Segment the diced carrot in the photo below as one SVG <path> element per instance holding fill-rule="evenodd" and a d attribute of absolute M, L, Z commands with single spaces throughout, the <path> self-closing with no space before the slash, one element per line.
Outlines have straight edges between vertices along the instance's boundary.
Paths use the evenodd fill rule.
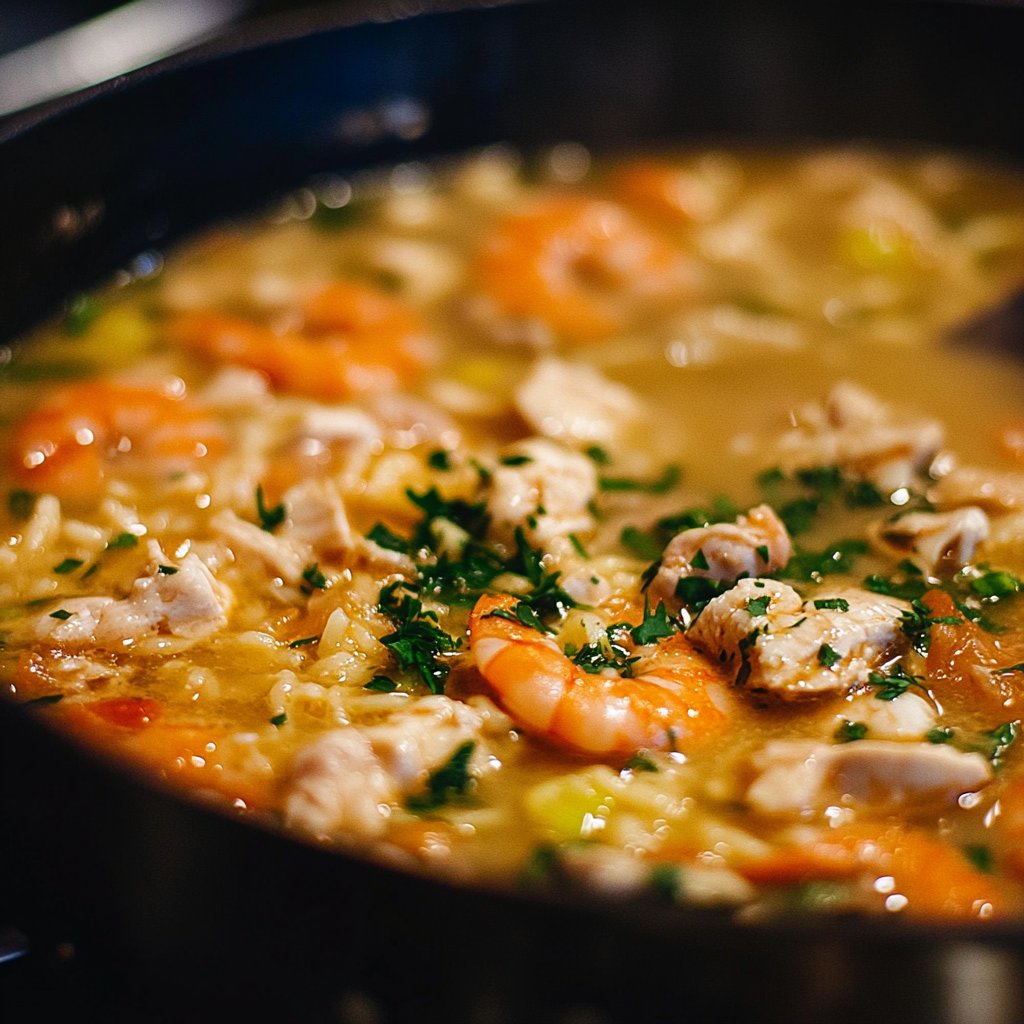
<path fill-rule="evenodd" d="M 161 705 L 155 700 L 138 697 L 120 697 L 91 702 L 86 705 L 89 710 L 112 724 L 128 729 L 140 729 L 148 726 L 159 718 L 162 710 Z"/>

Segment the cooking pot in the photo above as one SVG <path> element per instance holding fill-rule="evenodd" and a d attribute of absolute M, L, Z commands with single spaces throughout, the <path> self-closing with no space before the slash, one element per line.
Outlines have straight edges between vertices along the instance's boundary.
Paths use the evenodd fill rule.
<path fill-rule="evenodd" d="M 322 171 L 342 172 L 508 140 L 528 150 L 571 139 L 600 151 L 693 140 L 785 141 L 874 139 L 955 146 L 1009 159 L 1024 157 L 1024 10 L 945 3 L 661 3 L 551 0 L 537 3 L 416 12 L 415 3 L 320 9 L 242 30 L 238 35 L 0 124 L 0 338 L 8 341 L 81 290 L 214 219 L 256 209 Z M 0 967 L 0 1015 L 6 1020 L 239 1020 L 385 1022 L 602 1022 L 643 1020 L 1007 1022 L 1020 1015 L 1024 925 L 936 928 L 892 920 L 815 919 L 755 924 L 670 907 L 448 885 L 285 839 L 178 797 L 70 745 L 23 711 L 0 701 L 0 920 L 28 938 L 29 955 Z"/>

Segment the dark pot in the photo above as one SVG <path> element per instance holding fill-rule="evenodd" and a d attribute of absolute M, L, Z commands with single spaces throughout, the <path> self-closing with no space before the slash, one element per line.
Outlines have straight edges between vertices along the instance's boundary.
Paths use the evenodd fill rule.
<path fill-rule="evenodd" d="M 959 146 L 1019 159 L 1024 153 L 1024 10 L 948 3 L 668 4 L 566 1 L 399 16 L 375 8 L 364 23 L 337 27 L 350 14 L 327 9 L 272 25 L 0 124 L 0 336 L 9 339 L 58 307 L 65 296 L 215 218 L 251 209 L 320 170 L 342 171 L 510 140 L 527 149 L 573 138 L 598 151 L 684 139 L 821 140 L 868 138 Z M 494 1022 L 727 1021 L 940 1021 L 991 1024 L 1019 1019 L 1024 928 L 930 929 L 888 921 L 824 920 L 756 927 L 667 908 L 613 905 L 454 888 L 291 842 L 168 795 L 78 751 L 8 704 L 0 704 L 0 918 L 29 937 L 30 955 L 0 966 L 0 1017 L 6 1020 L 202 1020 Z"/>

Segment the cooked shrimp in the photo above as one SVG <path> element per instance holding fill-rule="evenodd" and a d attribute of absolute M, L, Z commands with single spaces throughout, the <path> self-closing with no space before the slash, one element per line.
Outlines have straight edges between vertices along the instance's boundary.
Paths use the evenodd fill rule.
<path fill-rule="evenodd" d="M 226 445 L 222 428 L 207 410 L 158 386 L 136 386 L 107 381 L 89 381 L 61 389 L 19 422 L 14 431 L 10 456 L 11 472 L 18 483 L 34 491 L 53 493 L 59 497 L 83 500 L 98 496 L 108 468 L 117 460 L 158 466 L 161 473 L 190 468 L 201 458 L 220 454 Z"/>
<path fill-rule="evenodd" d="M 662 749 L 684 748 L 721 732 L 730 719 L 723 706 L 727 699 L 724 677 L 713 662 L 695 650 L 681 634 L 660 642 L 655 653 L 641 662 L 641 671 L 632 679 L 607 671 L 601 674 L 588 674 L 570 660 L 553 640 L 534 629 L 501 616 L 515 608 L 518 599 L 508 595 L 481 596 L 470 618 L 470 642 L 478 669 L 497 694 L 509 714 L 519 724 L 564 746 L 595 754 L 628 753 L 641 748 Z"/>
<path fill-rule="evenodd" d="M 267 326 L 240 317 L 210 312 L 183 313 L 170 324 L 173 339 L 220 362 L 243 366 L 263 372 L 277 389 L 323 400 L 335 400 L 355 394 L 392 389 L 415 376 L 429 359 L 429 351 L 417 316 L 394 298 L 365 284 L 352 281 L 338 281 L 309 298 L 302 308 L 303 330 L 279 334 Z"/>
<path fill-rule="evenodd" d="M 482 286 L 504 315 L 540 319 L 558 336 L 577 343 L 602 339 L 623 326 L 637 305 L 686 295 L 692 288 L 691 269 L 684 257 L 661 238 L 642 226 L 620 205 L 588 198 L 563 196 L 541 200 L 525 213 L 513 215 L 500 223 L 480 254 L 478 270 Z"/>

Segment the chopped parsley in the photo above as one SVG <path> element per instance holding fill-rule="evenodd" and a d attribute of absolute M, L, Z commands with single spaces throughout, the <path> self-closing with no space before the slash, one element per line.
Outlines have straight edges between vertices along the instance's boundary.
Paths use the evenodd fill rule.
<path fill-rule="evenodd" d="M 603 466 L 611 465 L 611 458 L 607 451 L 602 447 L 596 444 L 587 447 L 584 452 L 596 465 Z"/>
<path fill-rule="evenodd" d="M 936 744 L 944 744 L 952 742 L 955 738 L 955 734 L 953 729 L 946 727 L 934 727 L 926 733 L 925 738 L 929 743 Z"/>
<path fill-rule="evenodd" d="M 691 561 L 691 566 L 696 569 L 705 571 L 709 569 L 709 564 L 705 555 L 702 549 L 698 549 Z"/>
<path fill-rule="evenodd" d="M 850 509 L 886 505 L 886 498 L 869 481 L 844 476 L 838 466 L 833 465 L 799 469 L 791 476 L 787 476 L 778 466 L 759 474 L 757 481 L 765 500 L 777 508 L 778 514 L 792 537 L 811 530 L 818 513 L 841 499 Z"/>
<path fill-rule="evenodd" d="M 746 606 L 747 612 L 752 616 L 756 616 L 765 615 L 771 602 L 771 595 L 764 595 L 759 597 L 749 599 Z"/>
<path fill-rule="evenodd" d="M 590 556 L 575 533 L 569 533 L 568 538 L 574 549 L 579 556 L 585 559 L 589 559 Z"/>
<path fill-rule="evenodd" d="M 79 337 L 83 335 L 99 316 L 102 311 L 102 303 L 96 296 L 86 293 L 82 293 L 72 298 L 67 304 L 64 322 L 65 333 L 70 337 Z"/>
<path fill-rule="evenodd" d="M 139 540 L 136 534 L 129 532 L 122 532 L 105 544 L 105 550 L 125 550 L 134 548 L 138 546 Z"/>
<path fill-rule="evenodd" d="M 303 584 L 299 586 L 303 593 L 310 594 L 315 590 L 327 588 L 328 582 L 325 576 L 319 569 L 318 563 L 314 563 L 306 566 L 302 573 Z"/>
<path fill-rule="evenodd" d="M 654 480 L 644 481 L 633 478 L 600 476 L 598 480 L 599 489 L 604 492 L 635 492 L 656 495 L 663 495 L 668 493 L 678 485 L 683 477 L 679 465 L 671 464 L 665 467 L 660 477 Z"/>
<path fill-rule="evenodd" d="M 450 471 L 452 467 L 450 459 L 450 453 L 443 449 L 438 449 L 430 453 L 427 460 L 429 466 L 434 469 L 441 471 Z"/>
<path fill-rule="evenodd" d="M 301 648 L 318 642 L 322 638 L 318 635 L 297 639 L 292 641 L 287 645 L 291 649 Z"/>
<path fill-rule="evenodd" d="M 600 640 L 588 643 L 579 648 L 572 644 L 566 645 L 565 652 L 572 662 L 588 674 L 599 674 L 608 669 L 625 678 L 632 678 L 633 665 L 641 659 L 631 655 L 631 650 L 621 642 L 622 633 L 629 629 L 628 624 L 618 623 L 608 627 Z"/>
<path fill-rule="evenodd" d="M 1016 594 L 1022 587 L 1021 581 L 1008 572 L 1003 571 L 987 572 L 979 577 L 971 580 L 969 585 L 971 590 L 980 597 L 992 601 L 997 601 Z"/>
<path fill-rule="evenodd" d="M 390 650 L 403 670 L 413 669 L 433 693 L 443 693 L 450 667 L 441 658 L 458 649 L 461 643 L 438 627 L 436 613 L 424 610 L 415 585 L 400 580 L 381 588 L 378 608 L 395 623 L 396 630 L 379 641 Z"/>
<path fill-rule="evenodd" d="M 551 633 L 553 631 L 544 626 L 534 610 L 528 604 L 519 601 L 511 609 L 497 608 L 483 616 L 483 618 L 498 618 L 520 624 L 524 626 L 538 631 Z"/>
<path fill-rule="evenodd" d="M 158 573 L 161 575 L 172 575 L 177 574 L 180 570 L 176 567 L 162 564 L 158 566 Z"/>
<path fill-rule="evenodd" d="M 1019 663 L 1005 668 L 994 670 L 994 674 L 1000 675 L 1003 674 L 1008 674 L 1018 672 L 1024 672 L 1024 663 Z"/>
<path fill-rule="evenodd" d="M 898 662 L 889 675 L 874 671 L 870 672 L 867 681 L 867 685 L 876 689 L 874 695 L 877 699 L 885 701 L 892 701 L 906 693 L 911 687 L 916 687 L 930 698 L 930 694 L 923 681 L 925 677 L 908 674 L 902 664 Z"/>
<path fill-rule="evenodd" d="M 1020 721 L 1012 721 L 1004 723 L 992 730 L 984 732 L 982 736 L 990 741 L 992 745 L 988 757 L 997 771 L 1002 767 L 1004 756 L 1017 739 L 1020 732 Z"/>
<path fill-rule="evenodd" d="M 508 467 L 517 467 L 528 464 L 534 461 L 532 457 L 524 454 L 503 456 L 499 460 L 500 465 Z"/>
<path fill-rule="evenodd" d="M 367 534 L 367 539 L 375 543 L 382 548 L 405 554 L 409 553 L 410 545 L 408 541 L 395 534 L 378 521 Z"/>
<path fill-rule="evenodd" d="M 620 532 L 620 543 L 641 558 L 648 560 L 657 559 L 664 548 L 651 535 L 632 526 L 627 526 Z"/>
<path fill-rule="evenodd" d="M 639 751 L 624 763 L 624 768 L 634 772 L 638 771 L 645 772 L 655 772 L 659 771 L 657 764 L 652 760 L 642 751 Z"/>
<path fill-rule="evenodd" d="M 74 613 L 70 612 L 65 609 L 59 609 L 50 613 L 49 617 L 62 621 L 65 621 L 71 618 Z"/>
<path fill-rule="evenodd" d="M 283 502 L 273 508 L 267 509 L 264 503 L 264 493 L 261 484 L 256 487 L 256 498 L 257 514 L 261 528 L 267 532 L 271 532 L 285 520 L 286 512 Z"/>
<path fill-rule="evenodd" d="M 645 597 L 643 622 L 630 630 L 630 635 L 634 643 L 641 647 L 672 636 L 676 631 L 676 627 L 670 619 L 664 603 L 660 601 L 654 613 L 650 611 L 648 602 Z"/>
<path fill-rule="evenodd" d="M 763 563 L 768 564 L 770 555 L 769 549 L 767 545 L 758 545 L 755 550 Z"/>
<path fill-rule="evenodd" d="M 57 574 L 64 575 L 70 574 L 80 568 L 84 563 L 82 559 L 67 558 L 58 565 L 54 567 L 53 571 Z"/>
<path fill-rule="evenodd" d="M 29 519 L 33 513 L 37 499 L 37 495 L 27 490 L 11 490 L 8 495 L 8 510 L 14 519 L 22 521 Z"/>
<path fill-rule="evenodd" d="M 868 727 L 865 723 L 848 720 L 844 720 L 833 735 L 833 737 L 837 743 L 844 743 L 857 741 L 865 738 L 868 732 Z"/>
<path fill-rule="evenodd" d="M 858 539 L 842 539 L 818 551 L 808 551 L 794 545 L 794 553 L 785 567 L 777 575 L 784 578 L 808 582 L 820 582 L 821 578 L 827 575 L 852 573 L 854 557 L 868 552 L 868 543 Z"/>
<path fill-rule="evenodd" d="M 984 873 L 991 874 L 994 870 L 994 862 L 991 850 L 988 846 L 977 844 L 969 844 L 962 847 L 963 853 L 970 863 L 978 870 Z"/>
<path fill-rule="evenodd" d="M 373 678 L 362 687 L 365 690 L 382 693 L 391 693 L 398 689 L 398 684 L 387 676 L 379 675 L 373 675 Z"/>
<path fill-rule="evenodd" d="M 752 669 L 749 658 L 750 649 L 755 645 L 757 640 L 760 635 L 767 633 L 767 627 L 757 627 L 739 641 L 738 646 L 741 657 L 741 664 L 735 680 L 735 686 L 745 686 L 750 676 Z"/>
<path fill-rule="evenodd" d="M 830 668 L 841 661 L 843 656 L 827 644 L 822 644 L 817 653 L 817 659 L 819 664 L 826 668 Z"/>
<path fill-rule="evenodd" d="M 815 599 L 813 603 L 816 610 L 836 610 L 844 613 L 849 611 L 849 605 L 848 601 L 842 598 L 836 598 L 832 599 Z"/>
<path fill-rule="evenodd" d="M 287 714 L 283 712 L 274 716 L 270 719 L 270 723 L 276 727 L 282 727 L 287 721 Z"/>
<path fill-rule="evenodd" d="M 417 812 L 427 812 L 438 809 L 456 799 L 465 798 L 476 784 L 476 780 L 468 769 L 469 762 L 475 747 L 474 741 L 468 740 L 460 744 L 443 766 L 430 774 L 425 791 L 408 799 L 406 805 L 408 809 Z"/>
<path fill-rule="evenodd" d="M 654 895 L 667 902 L 674 902 L 681 896 L 683 889 L 681 872 L 678 865 L 671 863 L 660 863 L 652 866 L 648 872 L 647 881 L 647 888 Z"/>
<path fill-rule="evenodd" d="M 917 652 L 923 655 L 927 655 L 931 642 L 931 626 L 936 624 L 961 626 L 964 620 L 959 616 L 933 616 L 930 608 L 922 600 L 916 599 L 911 602 L 911 610 L 901 614 L 901 630 L 909 639 L 912 645 Z"/>

